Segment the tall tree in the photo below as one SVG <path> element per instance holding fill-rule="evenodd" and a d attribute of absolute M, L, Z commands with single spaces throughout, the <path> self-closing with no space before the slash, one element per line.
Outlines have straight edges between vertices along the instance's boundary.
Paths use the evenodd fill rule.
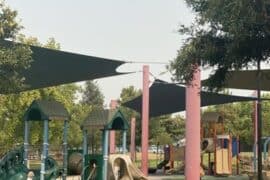
<path fill-rule="evenodd" d="M 81 102 L 84 104 L 90 105 L 93 106 L 98 106 L 102 107 L 104 102 L 104 97 L 99 87 L 95 81 L 86 81 L 85 88 L 82 92 L 82 98 Z"/>
<path fill-rule="evenodd" d="M 31 50 L 27 46 L 17 45 L 11 45 L 11 47 L 7 47 L 3 45 L 3 40 L 7 39 L 11 40 L 15 40 L 19 32 L 22 28 L 17 21 L 17 12 L 11 9 L 7 6 L 3 0 L 0 0 L 0 83 L 0 92 L 7 92 L 11 90 L 23 88 L 24 84 L 24 78 L 19 72 L 29 67 L 31 62 Z"/>
<path fill-rule="evenodd" d="M 189 37 L 179 51 L 176 59 L 170 63 L 170 68 L 173 73 L 176 80 L 180 81 L 184 80 L 188 82 L 191 80 L 194 69 L 194 64 L 198 64 L 207 67 L 216 67 L 209 83 L 210 87 L 220 87 L 224 84 L 224 79 L 229 70 L 247 68 L 258 61 L 265 61 L 269 58 L 270 50 L 269 44 L 270 42 L 270 22 L 267 10 L 269 5 L 268 0 L 252 1 L 254 0 L 239 0 L 235 1 L 227 0 L 220 1 L 212 0 L 185 0 L 188 6 L 194 11 L 196 16 L 195 21 L 190 27 L 182 26 L 179 31 L 183 34 L 187 34 Z"/>

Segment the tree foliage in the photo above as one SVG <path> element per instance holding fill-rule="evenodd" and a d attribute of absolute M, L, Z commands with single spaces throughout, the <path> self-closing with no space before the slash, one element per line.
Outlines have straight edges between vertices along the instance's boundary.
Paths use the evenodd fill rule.
<path fill-rule="evenodd" d="M 257 1 L 249 0 L 239 0 L 235 1 L 227 0 L 220 1 L 214 0 L 186 0 L 186 4 L 193 10 L 196 16 L 195 21 L 191 26 L 181 26 L 179 32 L 189 36 L 185 43 L 178 52 L 176 59 L 172 61 L 169 67 L 173 73 L 175 80 L 180 81 L 184 80 L 188 82 L 191 80 L 194 69 L 194 64 L 198 64 L 204 67 L 215 67 L 214 73 L 211 75 L 211 79 L 209 83 L 210 87 L 220 87 L 224 84 L 225 76 L 229 70 L 248 68 L 258 61 L 265 61 L 269 58 L 270 49 L 269 45 L 270 41 L 270 23 L 269 18 L 267 15 L 267 0 L 261 0 L 262 3 L 258 4 Z"/>
<path fill-rule="evenodd" d="M 120 104 L 122 104 L 140 95 L 141 94 L 141 90 L 136 89 L 134 86 L 128 86 L 130 87 L 123 88 L 121 91 L 120 95 L 120 99 L 118 100 Z M 141 118 L 139 114 L 135 111 L 130 109 L 123 106 L 120 106 L 120 109 L 122 113 L 123 113 L 125 118 L 126 118 L 129 123 L 132 117 L 135 117 L 136 119 L 136 134 L 141 134 Z M 136 145 L 140 145 L 141 141 L 141 136 L 136 136 L 135 139 L 135 143 Z M 127 136 L 127 144 L 130 144 L 130 131 L 128 131 Z M 120 141 L 117 142 L 120 143 Z"/>
<path fill-rule="evenodd" d="M 82 91 L 83 95 L 82 96 L 82 101 L 80 101 L 84 104 L 95 106 L 99 106 L 102 107 L 104 102 L 104 97 L 99 87 L 95 81 L 86 81 L 85 86 L 86 86 L 84 90 Z"/>
<path fill-rule="evenodd" d="M 17 12 L 11 9 L 7 6 L 3 0 L 0 0 L 0 83 L 0 92 L 7 92 L 16 89 L 18 90 L 24 86 L 24 79 L 20 72 L 24 69 L 29 68 L 31 61 L 31 51 L 28 47 L 21 45 L 11 45 L 11 47 L 5 47 L 3 44 L 3 40 L 7 39 L 12 40 L 16 40 L 19 31 L 21 30 L 22 26 L 20 26 L 17 20 Z"/>

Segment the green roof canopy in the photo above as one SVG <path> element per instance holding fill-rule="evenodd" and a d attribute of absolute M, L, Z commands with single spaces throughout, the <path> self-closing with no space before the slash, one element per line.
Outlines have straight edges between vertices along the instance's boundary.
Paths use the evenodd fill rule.
<path fill-rule="evenodd" d="M 124 61 L 119 61 L 108 59 L 72 53 L 56 50 L 50 49 L 34 46 L 30 46 L 32 53 L 32 57 L 33 61 L 30 68 L 21 72 L 25 79 L 25 83 L 27 87 L 21 91 L 36 89 L 53 86 L 69 83 L 105 77 L 117 75 L 122 74 L 115 71 L 117 67 L 124 63 Z M 18 45 L 18 43 L 14 43 L 9 41 L 1 41 L 1 45 L 3 45 L 10 48 L 13 44 Z M 16 93 L 14 92 L 0 92 L 1 94 Z"/>
<path fill-rule="evenodd" d="M 27 110 L 25 114 L 24 115 L 24 120 L 33 120 L 35 121 L 50 120 L 54 119 L 59 120 L 68 120 L 70 117 L 68 112 L 64 106 L 59 102 L 51 100 L 34 100 Z"/>
<path fill-rule="evenodd" d="M 85 120 L 82 125 L 82 128 L 87 129 L 91 129 L 95 128 L 113 130 L 127 130 L 129 126 L 127 121 L 120 110 L 102 109 L 94 109 Z"/>

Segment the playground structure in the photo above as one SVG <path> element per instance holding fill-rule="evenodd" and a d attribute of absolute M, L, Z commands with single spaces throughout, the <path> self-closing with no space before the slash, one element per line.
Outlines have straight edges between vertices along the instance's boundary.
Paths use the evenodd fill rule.
<path fill-rule="evenodd" d="M 211 112 L 205 112 L 202 117 L 202 136 L 201 147 L 202 153 L 208 153 L 208 173 L 206 174 L 213 175 L 232 175 L 232 159 L 235 154 L 237 159 L 236 161 L 237 171 L 237 175 L 239 172 L 238 156 L 239 152 L 239 142 L 234 137 L 234 141 L 230 134 L 226 134 L 224 128 L 224 118 L 219 113 Z M 211 154 L 215 155 L 212 162 L 211 158 Z M 203 155 L 202 160 L 203 162 Z"/>
<path fill-rule="evenodd" d="M 185 146 L 179 146 L 179 147 L 171 145 L 166 145 L 164 148 L 164 160 L 157 164 L 157 169 L 162 169 L 162 167 L 165 173 L 166 169 L 173 169 L 174 167 L 174 161 L 182 161 L 183 163 L 185 156 L 184 150 L 185 152 Z M 181 175 L 181 172 L 177 172 L 180 173 Z"/>
<path fill-rule="evenodd" d="M 27 179 L 29 171 L 30 172 L 34 173 L 33 180 L 37 180 L 39 179 L 44 180 L 48 180 L 55 179 L 60 176 L 65 180 L 67 173 L 67 126 L 69 115 L 67 111 L 62 104 L 56 101 L 38 100 L 34 100 L 27 110 L 24 115 L 24 124 L 25 122 L 24 131 L 24 146 L 10 151 L 0 160 L 0 177 L 9 180 L 23 180 Z M 43 139 L 43 151 L 41 157 L 41 169 L 30 169 L 30 165 L 28 157 L 29 153 L 30 124 L 30 121 L 44 122 Z M 64 121 L 63 144 L 63 165 L 61 170 L 57 162 L 53 158 L 49 157 L 49 120 L 59 120 Z"/>
<path fill-rule="evenodd" d="M 201 175 L 204 175 L 204 169 L 206 169 L 206 175 L 225 176 L 232 175 L 232 160 L 233 156 L 236 156 L 236 160 L 237 174 L 239 174 L 239 141 L 235 138 L 231 138 L 230 134 L 225 134 L 224 125 L 224 118 L 219 113 L 213 112 L 205 112 L 202 117 L 202 127 L 201 153 L 201 158 L 203 163 L 203 156 L 206 152 L 208 155 L 208 168 L 201 164 Z M 174 161 L 179 161 L 184 162 L 185 158 L 185 143 L 180 146 L 167 145 L 164 149 L 164 160 L 157 165 L 157 169 L 164 168 L 164 172 L 166 168 L 170 169 L 167 173 L 177 173 L 183 174 L 185 165 L 184 164 L 176 170 L 172 168 L 174 168 Z M 214 158 L 210 158 L 213 154 Z M 167 167 L 165 166 L 170 165 Z"/>
<path fill-rule="evenodd" d="M 55 179 L 62 174 L 63 179 L 66 180 L 67 170 L 67 127 L 69 116 L 67 111 L 62 104 L 56 101 L 38 100 L 34 100 L 30 106 L 27 110 L 24 116 L 25 127 L 24 134 L 24 163 L 29 170 L 29 165 L 28 154 L 30 127 L 30 121 L 44 122 L 43 137 L 43 151 L 41 157 L 41 166 L 40 171 L 34 169 L 34 179 L 42 179 L 40 180 L 49 179 Z M 49 152 L 49 120 L 59 120 L 64 121 L 63 140 L 63 167 L 61 171 L 59 167 L 55 160 L 48 156 Z"/>
<path fill-rule="evenodd" d="M 90 114 L 85 120 L 82 125 L 83 137 L 83 146 L 82 165 L 83 163 L 82 172 L 82 180 L 95 179 L 99 179 L 97 180 L 106 179 L 114 180 L 121 179 L 146 179 L 144 176 L 136 167 L 131 161 L 129 156 L 125 155 L 126 146 L 126 134 L 129 126 L 127 121 L 124 117 L 120 110 L 98 109 L 94 109 Z M 88 133 L 94 129 L 102 130 L 102 154 L 89 154 L 88 141 Z M 109 141 L 108 143 L 109 136 L 109 131 L 111 130 L 122 131 L 122 154 L 113 154 L 109 155 L 108 150 Z"/>
<path fill-rule="evenodd" d="M 28 171 L 27 167 L 23 164 L 23 148 L 17 148 L 15 149 L 10 151 L 4 156 L 0 159 L 0 175 L 1 179 L 12 180 L 23 180 L 27 179 L 27 175 Z"/>
<path fill-rule="evenodd" d="M 33 47 L 32 48 L 34 57 L 34 65 L 31 66 L 30 72 L 34 69 L 35 71 L 32 72 L 44 72 L 42 77 L 37 77 L 34 73 L 29 73 L 30 75 L 31 76 L 27 77 L 26 76 L 27 84 L 31 85 L 26 87 L 33 89 L 56 85 L 63 83 L 71 82 L 99 77 L 104 76 L 103 71 L 104 69 L 108 70 L 104 66 L 97 63 L 98 65 L 99 66 L 90 65 L 90 60 L 89 62 L 89 66 L 81 62 L 76 60 L 76 64 L 77 63 L 81 65 L 81 67 L 76 69 L 80 69 L 80 72 L 71 74 L 71 73 L 74 68 L 74 66 L 69 63 L 65 63 L 67 62 L 63 60 L 63 64 L 69 64 L 69 67 L 72 70 L 65 70 L 68 68 L 63 65 L 61 69 L 57 68 L 57 73 L 53 73 L 51 72 L 49 73 L 43 70 L 45 66 L 42 63 L 45 62 L 46 67 L 55 67 L 59 67 L 59 64 L 56 66 L 52 63 L 58 62 L 56 63 L 59 63 L 59 61 L 55 61 L 55 57 L 59 58 L 59 56 L 52 56 L 53 53 L 54 55 L 58 53 L 57 51 L 50 52 L 50 50 L 45 50 L 41 48 Z M 186 97 L 190 97 L 186 99 L 188 103 L 192 103 L 190 104 L 191 105 L 186 107 L 187 113 L 190 115 L 186 118 L 190 121 L 187 121 L 189 125 L 188 127 L 192 127 L 191 128 L 187 128 L 187 137 L 185 138 L 189 139 L 190 144 L 190 145 L 188 145 L 187 146 L 188 152 L 186 153 L 190 153 L 185 157 L 189 157 L 190 158 L 186 158 L 186 162 L 190 163 L 191 166 L 195 164 L 195 165 L 199 164 L 200 160 L 199 158 L 198 158 L 200 154 L 198 153 L 200 150 L 199 136 L 195 133 L 199 131 L 198 128 L 200 128 L 200 123 L 198 123 L 200 119 L 200 113 L 199 108 L 201 104 L 199 100 L 200 97 L 198 95 L 200 90 L 196 90 L 199 92 L 192 91 L 193 87 L 192 88 L 191 86 L 187 88 L 187 92 Z M 147 113 L 149 109 L 149 104 L 145 101 L 146 102 L 142 104 L 147 104 L 147 106 L 143 105 L 144 106 L 139 108 L 142 108 L 146 115 L 142 115 L 145 117 L 142 123 L 144 127 L 149 127 L 145 125 L 149 124 L 148 123 L 148 117 Z M 115 67 L 125 62 L 115 62 L 115 66 L 114 66 L 107 61 L 103 64 L 106 64 L 113 69 L 114 74 Z M 86 73 L 87 72 L 92 72 L 83 77 L 78 77 L 74 79 L 74 75 L 82 73 L 82 69 L 84 69 Z M 75 55 L 77 58 L 77 55 L 65 53 L 65 57 L 72 57 L 72 59 L 69 58 L 62 58 L 64 59 L 68 59 L 68 62 L 72 62 L 70 60 L 75 59 Z M 41 169 L 46 170 L 46 158 L 43 157 L 42 160 L 43 160 Z M 36 52 L 40 52 L 38 51 L 46 51 L 46 56 L 45 61 L 44 59 L 44 55 L 45 53 L 38 53 L 42 55 L 42 57 L 43 58 L 38 57 Z M 192 170 L 188 170 L 185 174 L 188 176 L 186 177 L 191 177 L 190 174 L 192 174 Z M 59 81 L 55 81 L 55 77 L 66 77 Z M 42 59 L 38 62 L 42 62 L 40 66 L 35 65 L 38 63 L 37 59 Z M 228 141 L 228 137 L 227 140 L 221 139 L 222 144 Z M 195 79 L 199 82 L 200 78 L 198 74 Z M 148 138 L 146 138 L 142 140 L 147 142 L 144 144 L 148 144 Z M 144 89 L 148 90 L 148 83 L 146 83 L 146 85 Z M 198 169 L 194 169 L 193 171 L 197 174 L 198 174 Z M 65 71 L 60 73 L 62 76 L 59 75 L 59 71 L 63 69 Z M 35 80 L 39 81 L 38 82 L 36 86 L 32 86 L 35 85 L 34 81 Z M 107 136 L 103 136 L 104 140 L 108 141 Z M 142 98 L 147 100 L 149 94 L 144 92 L 144 94 L 148 94 L 146 98 Z M 148 135 L 148 131 L 143 131 L 144 134 Z M 113 73 L 107 73 L 107 75 L 105 76 L 113 75 Z M 142 168 L 146 167 L 148 165 L 142 164 Z M 90 78 L 89 74 L 93 73 L 94 75 Z M 27 143 L 25 140 L 25 146 L 27 151 Z M 196 145 L 196 147 L 194 148 L 190 148 L 193 146 L 189 146 L 191 145 Z M 174 112 L 175 111 L 181 111 L 178 109 L 173 109 Z M 216 142 L 218 138 L 214 137 L 214 141 Z M 177 97 L 173 96 L 174 99 L 176 99 L 180 100 L 180 98 L 175 98 Z M 41 67 L 41 70 L 37 70 L 37 67 Z M 145 77 L 147 77 L 149 73 L 147 71 Z M 167 100 L 163 102 L 170 102 L 170 104 L 174 104 Z M 162 103 L 156 103 L 157 105 L 161 107 L 160 104 Z M 107 134 L 104 130 L 102 134 Z M 46 149 L 46 144 L 44 144 L 44 149 Z M 89 58 L 90 58 L 85 56 L 84 59 Z M 49 64 L 47 60 L 46 62 L 47 58 L 50 62 Z M 92 67 L 91 71 L 88 67 Z M 196 124 L 196 129 L 193 128 Z M 94 169 L 98 166 L 93 166 Z M 90 57 L 93 59 L 95 59 L 95 57 Z M 47 68 L 51 70 L 52 72 L 52 68 Z M 30 78 L 34 76 L 34 80 L 33 79 Z M 195 161 L 190 162 L 192 161 L 191 160 L 195 159 Z M 44 83 L 44 80 L 46 80 L 46 83 Z M 149 82 L 147 79 L 145 82 Z M 224 146 L 226 147 L 221 149 L 224 149 L 228 146 Z M 42 154 L 46 155 L 46 152 Z M 85 160 L 86 162 L 86 158 L 82 158 Z M 158 97 L 161 98 L 160 94 Z M 173 108 L 166 108 L 168 109 L 172 109 Z M 169 97 L 165 96 L 163 96 L 167 98 Z M 46 124 L 44 120 L 44 125 Z M 93 163 L 91 164 L 95 164 L 97 163 Z M 99 73 L 98 75 L 95 74 Z M 104 167 L 106 164 L 105 162 Z M 106 169 L 105 167 L 103 170 Z M 177 93 L 179 93 L 178 90 Z M 145 153 L 142 154 L 145 155 Z M 67 74 L 64 73 L 66 72 Z M 38 74 L 40 73 L 35 73 Z M 53 77 L 51 78 L 48 77 Z M 50 82 L 55 82 L 53 83 Z M 202 103 L 203 105 L 203 100 Z"/>

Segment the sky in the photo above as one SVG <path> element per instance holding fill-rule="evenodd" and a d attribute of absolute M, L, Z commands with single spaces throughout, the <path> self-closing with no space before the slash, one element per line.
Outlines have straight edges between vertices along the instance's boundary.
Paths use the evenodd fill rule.
<path fill-rule="evenodd" d="M 183 0 L 81 0 L 74 1 L 68 0 L 48 0 L 44 1 L 30 0 L 19 1 L 17 0 L 6 0 L 6 3 L 13 9 L 18 10 L 18 18 L 24 27 L 23 34 L 36 37 L 44 43 L 51 37 L 55 38 L 61 45 L 61 50 L 72 52 L 101 57 L 119 60 L 138 62 L 163 62 L 166 64 L 149 64 L 150 70 L 154 77 L 169 81 L 171 78 L 170 73 L 160 74 L 167 71 L 165 67 L 167 63 L 175 58 L 177 53 L 184 41 L 184 37 L 177 32 L 180 24 L 190 24 L 193 20 L 194 16 L 189 8 L 187 8 Z M 100 79 L 97 82 L 105 97 L 105 102 L 107 105 L 110 100 L 119 98 L 120 94 L 122 88 L 132 85 L 138 88 L 142 88 L 142 74 L 141 72 L 143 64 L 133 64 L 122 65 L 118 70 L 122 72 L 131 71 L 138 71 L 134 74 L 113 77 Z"/>

